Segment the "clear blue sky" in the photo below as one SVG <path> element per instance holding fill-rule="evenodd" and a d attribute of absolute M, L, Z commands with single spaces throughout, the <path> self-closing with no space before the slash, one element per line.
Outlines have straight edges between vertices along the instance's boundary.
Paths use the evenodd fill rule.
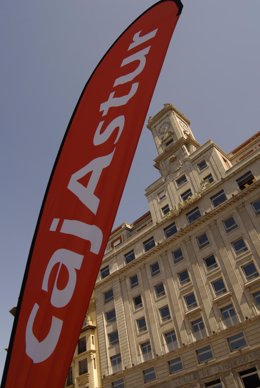
<path fill-rule="evenodd" d="M 0 376 L 2 372 L 13 319 L 8 311 L 16 304 L 32 238 L 42 200 L 56 154 L 75 105 L 86 82 L 96 65 L 109 47 L 118 36 L 135 18 L 156 1 L 124 0 L 47 0 L 43 1 L 23 0 L 0 1 L 0 148 L 1 205 L 0 214 L 1 258 L 0 287 Z M 193 132 L 201 144 L 210 138 L 228 152 L 259 130 L 259 80 L 260 58 L 259 42 L 260 30 L 260 0 L 231 0 L 227 1 L 183 0 L 184 8 L 161 73 L 149 111 L 148 116 L 155 114 L 169 101 L 191 119 Z M 143 190 L 158 177 L 152 163 L 157 154 L 150 132 L 144 128 L 116 220 L 116 225 L 126 221 L 130 223 L 148 210 Z"/>

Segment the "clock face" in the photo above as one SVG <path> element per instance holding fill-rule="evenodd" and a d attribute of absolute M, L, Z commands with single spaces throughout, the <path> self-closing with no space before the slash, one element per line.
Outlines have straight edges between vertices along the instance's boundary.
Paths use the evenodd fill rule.
<path fill-rule="evenodd" d="M 170 123 L 166 122 L 164 123 L 160 126 L 158 131 L 160 135 L 162 135 L 166 133 L 169 129 L 170 127 Z"/>

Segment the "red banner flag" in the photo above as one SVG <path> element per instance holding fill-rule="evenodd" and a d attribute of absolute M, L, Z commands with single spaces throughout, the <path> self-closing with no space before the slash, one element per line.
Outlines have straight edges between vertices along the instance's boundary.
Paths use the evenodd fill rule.
<path fill-rule="evenodd" d="M 32 244 L 26 269 L 11 338 L 1 388 L 60 388 L 64 385 L 79 335 L 117 210 L 130 167 L 151 99 L 169 43 L 182 8 L 180 0 L 162 0 L 144 13 L 120 36 L 100 62 L 85 87 L 73 114 L 58 154 L 44 199 Z"/>

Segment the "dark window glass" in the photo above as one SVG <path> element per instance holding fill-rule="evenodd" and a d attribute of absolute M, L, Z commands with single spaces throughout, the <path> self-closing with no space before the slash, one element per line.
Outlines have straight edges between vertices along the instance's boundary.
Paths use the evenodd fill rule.
<path fill-rule="evenodd" d="M 226 327 L 228 327 L 234 325 L 238 323 L 238 320 L 236 312 L 232 304 L 230 304 L 220 309 L 221 315 L 224 323 Z"/>
<path fill-rule="evenodd" d="M 110 360 L 113 372 L 114 373 L 120 370 L 121 370 L 121 355 L 120 353 L 115 355 L 111 357 L 110 356 Z"/>
<path fill-rule="evenodd" d="M 198 340 L 204 338 L 206 335 L 205 327 L 202 318 L 200 318 L 191 322 L 191 324 L 193 335 L 197 341 Z"/>
<path fill-rule="evenodd" d="M 197 164 L 199 171 L 201 171 L 207 168 L 207 164 L 205 160 L 203 160 Z"/>
<path fill-rule="evenodd" d="M 217 296 L 226 292 L 227 291 L 223 280 L 224 279 L 220 278 L 216 280 L 211 283 L 213 287 L 214 291 L 216 295 Z"/>
<path fill-rule="evenodd" d="M 225 194 L 224 190 L 222 190 L 210 198 L 214 207 L 215 207 L 219 206 L 222 203 L 227 200 L 226 194 Z"/>
<path fill-rule="evenodd" d="M 237 228 L 237 225 L 233 217 L 232 216 L 228 218 L 223 221 L 223 222 L 225 229 L 226 232 L 229 232 L 234 229 Z"/>
<path fill-rule="evenodd" d="M 160 263 L 156 262 L 150 265 L 150 267 L 151 275 L 154 276 L 159 273 L 160 273 L 160 269 L 159 264 Z"/>
<path fill-rule="evenodd" d="M 147 330 L 146 322 L 145 317 L 143 317 L 136 320 L 136 321 L 139 333 L 140 332 L 142 332 Z"/>
<path fill-rule="evenodd" d="M 105 313 L 106 319 L 107 322 L 111 322 L 116 321 L 116 314 L 115 309 L 113 309 Z"/>
<path fill-rule="evenodd" d="M 154 367 L 150 367 L 150 368 L 144 370 L 143 373 L 144 383 L 147 383 L 156 379 L 156 375 Z"/>
<path fill-rule="evenodd" d="M 152 356 L 152 351 L 150 341 L 146 341 L 146 342 L 141 344 L 140 346 L 143 360 L 144 361 L 151 359 L 153 355 Z"/>
<path fill-rule="evenodd" d="M 159 310 L 161 318 L 162 321 L 166 321 L 170 319 L 171 319 L 171 317 L 168 305 L 166 305 L 161 308 Z"/>
<path fill-rule="evenodd" d="M 165 295 L 165 291 L 163 283 L 160 283 L 156 285 L 155 284 L 154 288 L 157 299 L 158 298 Z"/>
<path fill-rule="evenodd" d="M 124 381 L 125 380 L 122 379 L 112 382 L 112 388 L 122 388 L 126 387 L 124 385 Z"/>
<path fill-rule="evenodd" d="M 165 340 L 166 345 L 169 351 L 172 351 L 176 349 L 177 347 L 177 341 L 176 334 L 174 330 L 172 330 L 164 334 Z"/>
<path fill-rule="evenodd" d="M 144 242 L 143 243 L 144 248 L 145 252 L 149 251 L 151 249 L 155 246 L 155 242 L 153 237 L 150 238 Z"/>
<path fill-rule="evenodd" d="M 118 330 L 114 331 L 108 334 L 109 344 L 112 345 L 119 343 L 118 331 L 116 331 Z"/>
<path fill-rule="evenodd" d="M 186 214 L 186 216 L 189 222 L 190 223 L 194 222 L 196 220 L 201 217 L 201 215 L 200 211 L 198 207 L 195 208 Z"/>
<path fill-rule="evenodd" d="M 209 272 L 211 270 L 218 267 L 218 264 L 217 263 L 214 255 L 211 255 L 203 259 L 206 267 Z"/>
<path fill-rule="evenodd" d="M 187 182 L 187 179 L 185 175 L 183 175 L 177 179 L 176 178 L 176 182 L 177 186 L 180 186 Z"/>
<path fill-rule="evenodd" d="M 223 388 L 223 386 L 220 379 L 218 379 L 205 383 L 205 388 Z"/>
<path fill-rule="evenodd" d="M 243 239 L 244 238 L 241 238 L 231 243 L 236 254 L 238 255 L 242 253 L 247 251 L 248 249 Z"/>
<path fill-rule="evenodd" d="M 106 266 L 100 269 L 100 275 L 102 279 L 108 276 L 110 273 L 109 265 Z"/>
<path fill-rule="evenodd" d="M 243 371 L 239 372 L 240 377 L 243 382 L 243 386 L 246 388 L 259 388 L 260 386 L 260 381 L 258 373 L 256 368 L 254 367 Z"/>
<path fill-rule="evenodd" d="M 161 209 L 163 215 L 167 215 L 170 211 L 170 208 L 168 204 L 163 207 Z"/>
<path fill-rule="evenodd" d="M 244 347 L 247 346 L 246 341 L 242 332 L 241 332 L 237 334 L 229 337 L 227 339 L 229 347 L 231 352 Z"/>
<path fill-rule="evenodd" d="M 141 295 L 139 295 L 133 298 L 134 308 L 137 309 L 141 308 L 143 306 L 142 301 Z"/>
<path fill-rule="evenodd" d="M 82 353 L 86 351 L 86 337 L 83 337 L 79 339 L 78 342 L 77 348 L 78 350 L 78 354 Z"/>
<path fill-rule="evenodd" d="M 113 300 L 113 289 L 111 289 L 107 291 L 104 293 L 104 302 L 106 303 L 112 300 Z"/>
<path fill-rule="evenodd" d="M 191 293 L 185 296 L 184 297 L 186 304 L 187 308 L 189 309 L 193 308 L 197 306 L 197 303 L 194 293 Z"/>
<path fill-rule="evenodd" d="M 243 271 L 248 281 L 254 278 L 259 276 L 258 270 L 253 262 L 247 264 L 243 266 L 242 267 Z"/>
<path fill-rule="evenodd" d="M 132 250 L 130 251 L 124 255 L 125 257 L 125 262 L 128 263 L 135 259 L 135 254 L 134 250 Z"/>
<path fill-rule="evenodd" d="M 189 189 L 180 195 L 182 200 L 184 201 L 188 199 L 188 198 L 192 196 L 192 192 L 191 189 Z"/>
<path fill-rule="evenodd" d="M 236 181 L 241 191 L 247 187 L 252 184 L 255 180 L 255 178 L 252 173 L 251 171 L 248 171 L 239 178 Z"/>
<path fill-rule="evenodd" d="M 72 367 L 70 367 L 68 371 L 67 377 L 66 381 L 65 386 L 68 386 L 73 384 L 73 378 Z"/>
<path fill-rule="evenodd" d="M 176 233 L 177 233 L 177 228 L 175 223 L 173 223 L 169 225 L 165 228 L 164 229 L 164 233 L 166 238 L 168 238 Z"/>
<path fill-rule="evenodd" d="M 179 281 L 181 285 L 185 284 L 189 282 L 190 282 L 189 274 L 187 270 L 185 270 L 179 273 L 178 274 Z"/>
<path fill-rule="evenodd" d="M 254 299 L 254 301 L 257 307 L 260 308 L 260 291 L 257 291 L 252 294 Z"/>
<path fill-rule="evenodd" d="M 254 210 L 255 214 L 260 214 L 260 199 L 257 200 L 253 202 L 252 201 L 252 206 Z"/>
<path fill-rule="evenodd" d="M 168 361 L 169 373 L 172 374 L 177 372 L 183 369 L 183 367 L 182 362 L 180 357 L 178 357 Z"/>
<path fill-rule="evenodd" d="M 130 280 L 130 284 L 131 288 L 133 288 L 137 286 L 138 284 L 138 277 L 136 274 L 134 275 L 129 278 Z"/>
<path fill-rule="evenodd" d="M 209 241 L 206 233 L 204 233 L 196 237 L 199 248 L 202 248 L 208 245 L 209 243 Z"/>
<path fill-rule="evenodd" d="M 166 198 L 166 194 L 165 191 L 161 191 L 157 194 L 158 196 L 159 201 L 161 201 Z"/>
<path fill-rule="evenodd" d="M 78 366 L 79 364 L 79 375 L 81 375 L 85 373 L 88 373 L 88 366 L 87 359 L 82 359 L 84 360 L 80 360 Z"/>
<path fill-rule="evenodd" d="M 184 258 L 183 255 L 181 248 L 179 248 L 177 249 L 172 252 L 174 263 L 176 263 L 180 261 Z"/>
<path fill-rule="evenodd" d="M 209 345 L 202 348 L 196 350 L 197 358 L 199 363 L 202 363 L 208 361 L 213 358 L 213 356 L 212 351 L 210 346 Z"/>
<path fill-rule="evenodd" d="M 214 180 L 213 176 L 211 175 L 213 174 L 210 174 L 208 175 L 202 179 L 206 182 L 212 183 Z"/>

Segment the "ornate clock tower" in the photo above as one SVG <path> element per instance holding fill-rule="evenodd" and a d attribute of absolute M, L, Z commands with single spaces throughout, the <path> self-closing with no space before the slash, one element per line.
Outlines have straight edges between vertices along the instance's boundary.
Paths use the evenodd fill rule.
<path fill-rule="evenodd" d="M 155 167 L 158 168 L 162 176 L 165 176 L 178 170 L 189 156 L 192 153 L 199 147 L 199 143 L 196 140 L 190 128 L 190 121 L 171 104 L 165 104 L 163 109 L 156 115 L 149 119 L 147 127 L 151 130 L 154 139 L 158 154 L 157 158 L 155 160 Z"/>

